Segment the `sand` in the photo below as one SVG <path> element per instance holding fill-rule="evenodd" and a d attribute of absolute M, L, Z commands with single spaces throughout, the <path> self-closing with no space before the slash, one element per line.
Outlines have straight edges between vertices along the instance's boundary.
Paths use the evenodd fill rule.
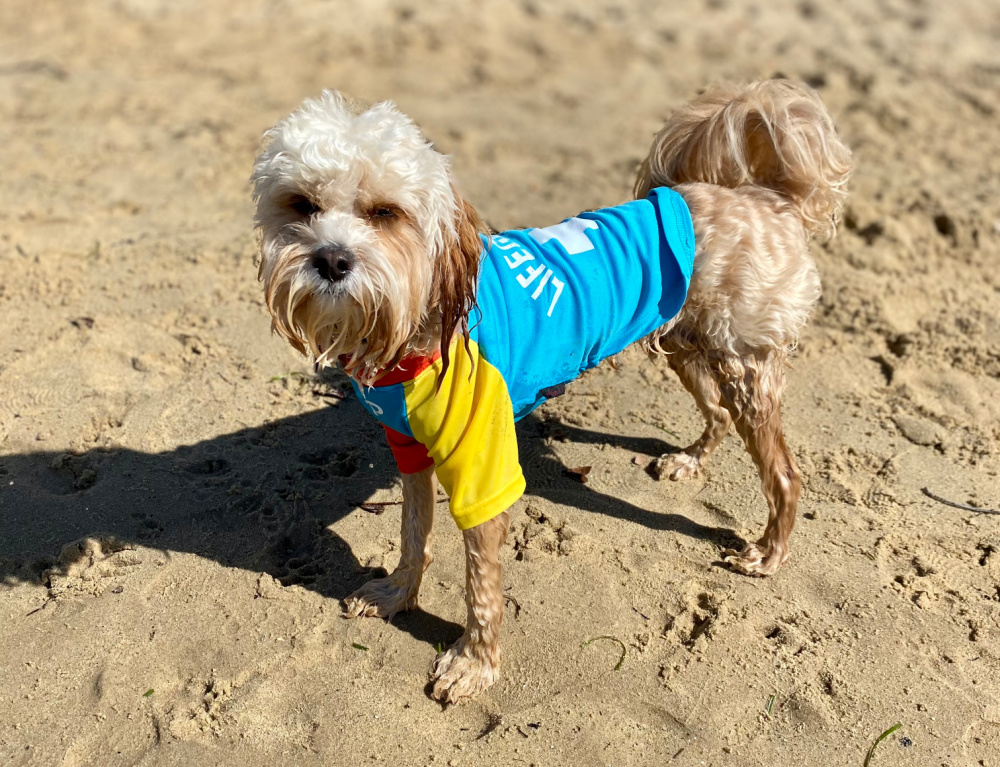
<path fill-rule="evenodd" d="M 875 765 L 1000 765 L 1000 516 L 946 507 L 920 491 L 983 508 L 1000 509 L 1000 140 L 1000 9 L 993 0 L 757 3 L 723 0 L 480 3 L 389 1 L 4 0 L 0 10 L 0 764 L 41 765 L 858 765 L 879 733 L 902 724 L 876 751 Z M 373 514 L 358 505 L 401 497 L 388 448 L 338 373 L 314 379 L 310 365 L 270 333 L 256 274 L 247 177 L 263 130 L 325 86 L 370 99 L 393 98 L 452 159 L 458 185 L 495 228 L 551 224 L 580 210 L 626 200 L 637 163 L 664 115 L 707 84 L 783 74 L 806 79 L 820 90 L 858 164 L 839 239 L 815 250 L 825 291 L 790 371 L 785 424 L 807 482 L 789 563 L 772 579 L 743 578 L 720 564 L 720 548 L 758 536 L 766 513 L 753 466 L 734 436 L 719 450 L 706 476 L 683 484 L 655 480 L 645 468 L 660 453 L 693 440 L 702 426 L 692 402 L 665 366 L 628 354 L 621 368 L 593 371 L 518 427 L 529 492 L 513 509 L 513 530 L 503 556 L 509 600 L 502 680 L 479 700 L 444 710 L 424 692 L 434 648 L 459 636 L 464 615 L 461 539 L 443 508 L 419 611 L 386 621 L 342 619 L 339 599 L 398 559 L 398 505 Z M 587 485 L 564 469 L 592 465 Z"/>

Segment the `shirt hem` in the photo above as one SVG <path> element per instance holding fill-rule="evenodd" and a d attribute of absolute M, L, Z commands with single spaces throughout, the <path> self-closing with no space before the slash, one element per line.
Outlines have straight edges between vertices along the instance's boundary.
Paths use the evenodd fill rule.
<path fill-rule="evenodd" d="M 526 487 L 524 476 L 520 475 L 495 495 L 490 498 L 476 503 L 458 511 L 451 509 L 451 513 L 459 529 L 464 531 L 477 526 L 497 516 L 508 508 L 522 496 Z"/>
<path fill-rule="evenodd" d="M 429 457 L 423 465 L 417 464 L 418 468 L 412 468 L 412 465 L 408 466 L 405 468 L 397 463 L 397 468 L 401 475 L 411 475 L 420 473 L 434 466 L 433 460 Z"/>

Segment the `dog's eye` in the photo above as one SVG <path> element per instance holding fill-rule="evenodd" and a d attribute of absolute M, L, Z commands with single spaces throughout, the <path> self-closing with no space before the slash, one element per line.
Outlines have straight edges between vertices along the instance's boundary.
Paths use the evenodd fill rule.
<path fill-rule="evenodd" d="M 373 209 L 370 214 L 370 218 L 389 220 L 397 217 L 397 213 L 396 209 L 390 206 L 380 206 Z"/>
<path fill-rule="evenodd" d="M 320 208 L 308 198 L 302 195 L 297 195 L 289 199 L 288 206 L 298 214 L 304 217 L 309 217 L 320 211 Z"/>

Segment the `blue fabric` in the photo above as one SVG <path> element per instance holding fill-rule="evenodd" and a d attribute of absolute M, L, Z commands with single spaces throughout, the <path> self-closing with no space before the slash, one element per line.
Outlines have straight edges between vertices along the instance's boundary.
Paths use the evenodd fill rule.
<path fill-rule="evenodd" d="M 350 379 L 355 392 L 364 409 L 380 422 L 396 431 L 409 437 L 413 436 L 408 420 L 404 389 L 401 383 L 378 387 L 376 386 L 362 387 L 354 379 Z"/>
<path fill-rule="evenodd" d="M 516 420 L 523 418 L 567 382 L 655 330 L 676 315 L 687 297 L 696 246 L 690 214 L 682 197 L 668 188 L 653 189 L 647 199 L 586 213 L 544 229 L 515 230 L 485 238 L 476 307 L 470 319 L 471 335 L 490 364 L 497 368 L 507 384 Z"/>

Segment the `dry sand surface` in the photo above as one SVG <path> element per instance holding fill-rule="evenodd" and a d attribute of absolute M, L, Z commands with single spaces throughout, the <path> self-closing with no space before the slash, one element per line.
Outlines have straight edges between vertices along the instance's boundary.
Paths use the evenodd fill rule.
<path fill-rule="evenodd" d="M 920 490 L 979 507 L 1000 508 L 1000 8 L 995 0 L 641 1 L 479 3 L 391 1 L 2 0 L 0 11 L 0 764 L 9 765 L 795 765 L 862 765 L 872 740 L 897 721 L 903 724 L 874 754 L 878 766 L 1000 765 L 1000 517 L 944 506 Z M 772 579 L 746 579 L 720 565 L 720 548 L 759 535 L 766 512 L 752 463 L 732 436 L 701 479 L 658 483 L 645 465 L 700 433 L 698 412 L 666 367 L 628 354 L 621 369 L 597 369 L 518 427 L 529 492 L 513 509 L 513 530 L 503 556 L 509 599 L 502 680 L 478 701 L 442 710 L 423 690 L 436 646 L 458 637 L 464 617 L 462 540 L 444 512 L 419 611 L 386 621 L 342 619 L 339 599 L 398 559 L 398 505 L 373 514 L 359 504 L 398 500 L 401 489 L 384 441 L 337 373 L 316 380 L 308 363 L 271 335 L 256 276 L 247 179 L 261 133 L 305 97 L 334 86 L 366 99 L 394 98 L 452 158 L 458 184 L 495 228 L 548 225 L 580 210 L 626 200 L 637 163 L 664 115 L 707 83 L 782 74 L 803 78 L 819 89 L 857 161 L 840 238 L 815 252 L 826 287 L 794 362 L 785 409 L 788 436 L 807 480 L 791 561 Z M 586 486 L 564 473 L 592 465 Z"/>

